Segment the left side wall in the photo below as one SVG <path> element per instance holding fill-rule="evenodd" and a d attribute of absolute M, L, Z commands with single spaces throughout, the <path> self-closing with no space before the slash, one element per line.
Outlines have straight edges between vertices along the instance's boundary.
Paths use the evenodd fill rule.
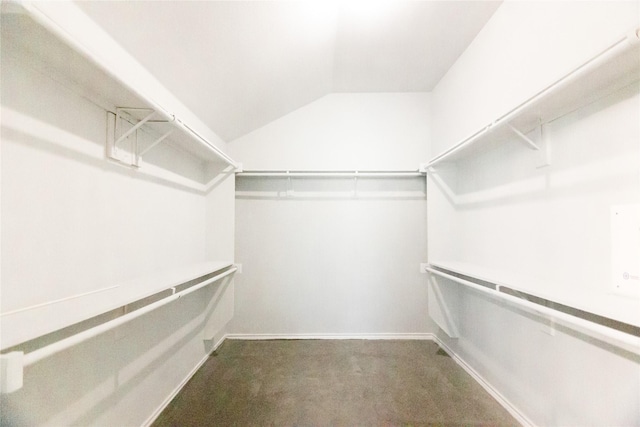
<path fill-rule="evenodd" d="M 31 67 L 31 57 L 7 53 L 3 42 L 1 81 L 1 277 L 1 313 L 72 296 L 140 277 L 154 276 L 165 270 L 211 260 L 233 261 L 234 178 L 232 173 L 206 193 L 145 175 L 105 160 L 106 112 L 79 94 Z M 203 359 L 223 335 L 224 326 L 233 314 L 233 285 L 228 279 L 193 293 L 115 329 L 25 368 L 23 389 L 1 397 L 0 425 L 140 425 L 149 422 L 161 405 Z M 161 147 L 156 156 L 170 158 L 184 168 L 203 168 L 197 159 L 169 147 Z"/>

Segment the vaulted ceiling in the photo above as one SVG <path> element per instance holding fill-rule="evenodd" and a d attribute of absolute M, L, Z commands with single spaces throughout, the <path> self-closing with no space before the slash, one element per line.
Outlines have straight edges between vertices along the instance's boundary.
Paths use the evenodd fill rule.
<path fill-rule="evenodd" d="M 305 1 L 166 1 L 78 2 L 79 6 L 111 35 L 224 140 L 231 141 L 331 92 L 415 92 L 430 91 L 469 44 L 501 3 L 492 1 Z"/>

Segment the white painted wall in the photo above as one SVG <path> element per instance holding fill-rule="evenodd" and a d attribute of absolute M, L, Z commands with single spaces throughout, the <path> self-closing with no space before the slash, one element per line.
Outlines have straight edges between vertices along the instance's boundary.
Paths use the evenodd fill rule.
<path fill-rule="evenodd" d="M 619 37 L 636 27 L 639 19 L 638 4 L 633 1 L 569 1 L 545 2 L 512 0 L 504 2 L 471 44 L 440 81 L 432 93 L 433 101 L 432 115 L 433 129 L 430 158 L 485 126 L 520 103 L 584 62 L 588 58 L 603 50 Z"/>
<path fill-rule="evenodd" d="M 427 294 L 424 275 L 419 274 L 418 265 L 426 256 L 426 204 L 423 180 L 359 180 L 357 198 L 352 196 L 353 180 L 294 180 L 292 197 L 286 197 L 286 180 L 272 180 L 239 178 L 236 196 L 236 261 L 243 264 L 243 272 L 236 277 L 236 312 L 229 329 L 231 333 L 299 336 L 318 335 L 350 335 L 426 333 L 435 330 L 427 315 Z M 327 96 L 229 144 L 230 153 L 248 169 L 275 169 L 284 168 L 308 170 L 331 169 L 415 170 L 425 156 L 429 132 L 429 94 L 335 94 Z"/>
<path fill-rule="evenodd" d="M 612 295 L 611 274 L 611 205 L 640 203 L 640 130 L 637 123 L 640 112 L 639 88 L 636 84 L 551 123 L 547 129 L 552 148 L 551 167 L 535 169 L 538 158 L 517 140 L 470 160 L 459 162 L 455 171 L 443 169 L 447 190 L 429 180 L 429 261 L 454 262 L 491 273 L 487 276 L 575 305 L 622 320 L 637 319 L 640 301 Z M 537 425 L 637 425 L 640 418 L 640 357 L 564 328 L 549 336 L 546 318 L 529 315 L 462 288 L 457 341 L 440 334 L 448 345 L 493 385 L 527 417 Z M 485 125 L 605 47 L 640 22 L 638 2 L 505 2 L 433 92 L 433 142 L 430 154 L 435 155 Z M 439 280 L 443 285 L 456 285 Z"/>
<path fill-rule="evenodd" d="M 243 163 L 244 169 L 347 170 L 374 170 L 378 169 L 401 170 L 416 170 L 426 157 L 426 143 L 429 131 L 428 110 L 429 95 L 422 93 L 364 93 L 360 94 L 336 93 L 324 97 L 232 142 L 229 146 L 229 153 Z"/>
<path fill-rule="evenodd" d="M 217 223 L 233 217 L 233 177 L 224 180 L 208 194 L 111 163 L 105 159 L 106 112 L 44 74 L 31 68 L 34 60 L 24 53 L 17 55 L 3 39 L 1 96 L 2 222 L 2 313 L 114 285 L 134 278 L 159 275 L 162 271 L 202 262 L 212 255 L 231 262 L 233 255 L 233 224 Z M 230 280 L 204 289 L 116 329 L 26 368 L 23 389 L 1 397 L 2 424 L 16 425 L 139 425 L 146 421 L 212 347 L 204 339 L 216 341 L 233 311 L 233 294 Z M 168 147 L 161 147 L 148 161 L 172 157 L 174 166 L 201 170 L 201 161 Z M 58 313 L 58 317 L 73 317 L 74 310 Z M 78 297 L 77 304 L 82 305 L 87 301 Z"/>
<path fill-rule="evenodd" d="M 533 425 L 546 426 L 567 426 L 571 425 L 590 426 L 638 426 L 639 401 L 638 380 L 639 360 L 638 356 L 608 345 L 567 328 L 557 326 L 550 336 L 548 321 L 491 299 L 473 291 L 462 291 L 460 301 L 459 340 L 450 339 L 441 332 L 437 335 L 459 356 L 488 382 Z M 447 286 L 457 286 L 448 282 Z"/>

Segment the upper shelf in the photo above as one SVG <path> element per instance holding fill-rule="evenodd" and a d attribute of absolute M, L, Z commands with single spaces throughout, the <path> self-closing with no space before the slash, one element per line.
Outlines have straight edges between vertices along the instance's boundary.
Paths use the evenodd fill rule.
<path fill-rule="evenodd" d="M 113 39 L 71 2 L 24 2 L 18 3 L 2 2 L 2 42 L 12 46 L 3 50 L 21 55 L 28 54 L 32 65 L 107 111 L 116 113 L 118 108 L 154 112 L 153 117 L 140 128 L 156 140 L 166 135 L 163 141 L 184 150 L 202 161 L 230 165 L 237 169 L 237 164 L 216 145 L 223 142 Z M 147 147 L 138 147 L 142 152 Z M 128 114 L 130 118 L 136 114 Z"/>
<path fill-rule="evenodd" d="M 494 121 L 460 142 L 431 159 L 426 166 L 430 168 L 442 162 L 454 162 L 477 154 L 517 136 L 536 149 L 535 143 L 524 136 L 544 123 L 550 122 L 635 82 L 640 80 L 640 29 L 621 38 L 615 43 Z"/>

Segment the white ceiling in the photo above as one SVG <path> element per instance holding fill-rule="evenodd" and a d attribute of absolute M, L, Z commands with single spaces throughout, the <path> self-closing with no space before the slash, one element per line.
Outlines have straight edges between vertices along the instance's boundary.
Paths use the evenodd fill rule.
<path fill-rule="evenodd" d="M 430 91 L 469 44 L 501 3 L 492 1 L 356 1 L 338 3 L 329 1 L 139 1 L 105 2 L 78 2 L 85 12 L 104 28 L 224 140 L 231 141 L 331 92 L 411 92 Z"/>

